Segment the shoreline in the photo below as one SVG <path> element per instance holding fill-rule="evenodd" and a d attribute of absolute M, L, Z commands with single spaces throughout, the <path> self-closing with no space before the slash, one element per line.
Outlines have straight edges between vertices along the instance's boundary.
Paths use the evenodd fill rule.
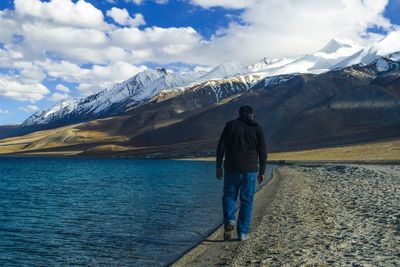
<path fill-rule="evenodd" d="M 250 239 L 240 242 L 235 240 L 223 241 L 223 225 L 219 227 L 205 239 L 172 262 L 170 266 L 218 266 L 222 265 L 237 266 L 298 266 L 302 265 L 325 266 L 365 266 L 400 266 L 400 241 L 400 180 L 398 176 L 400 165 L 346 164 L 311 165 L 276 167 L 272 180 L 256 193 L 255 198 Z"/>
<path fill-rule="evenodd" d="M 165 160 L 188 161 L 200 161 L 215 162 L 215 157 L 186 157 L 188 158 L 176 157 L 127 157 L 105 156 L 77 155 L 60 154 L 54 153 L 55 154 L 47 153 L 24 154 L 0 154 L 0 157 L 7 158 L 63 158 L 86 159 L 120 159 L 143 160 Z M 340 159 L 334 160 L 274 160 L 267 160 L 267 164 L 275 164 L 281 166 L 304 165 L 319 165 L 340 164 L 349 165 L 347 164 L 366 165 L 400 165 L 400 160 L 344 160 Z"/>
<path fill-rule="evenodd" d="M 21 142 L 17 143 L 5 140 L 0 140 L 0 155 L 10 157 L 74 157 L 79 158 L 83 157 L 96 158 L 123 158 L 146 159 L 165 159 L 210 161 L 215 160 L 215 149 L 204 151 L 199 147 L 188 147 L 188 144 L 183 143 L 179 145 L 169 146 L 147 147 L 130 147 L 115 143 L 99 144 L 93 148 L 93 143 L 76 145 L 51 147 L 45 147 L 28 149 L 22 148 L 17 149 L 14 146 L 23 144 Z M 394 138 L 379 140 L 375 140 L 368 142 L 326 146 L 311 148 L 304 147 L 302 150 L 297 149 L 280 151 L 270 151 L 268 154 L 268 161 L 307 162 L 313 161 L 317 162 L 321 161 L 326 162 L 334 161 L 358 163 L 367 161 L 376 163 L 400 161 L 400 138 Z M 26 140 L 27 144 L 33 140 Z"/>
<path fill-rule="evenodd" d="M 167 265 L 170 266 L 194 266 L 199 263 L 195 262 L 200 255 L 204 256 L 206 254 L 210 255 L 212 254 L 208 251 L 210 246 L 216 246 L 221 247 L 221 244 L 226 243 L 235 244 L 233 243 L 238 243 L 237 239 L 236 232 L 233 233 L 233 238 L 229 241 L 223 241 L 223 223 L 211 231 L 207 238 L 194 245 L 186 251 L 178 258 L 172 262 Z M 256 192 L 254 197 L 254 201 L 252 221 L 252 228 L 256 228 L 260 222 L 262 218 L 264 208 L 270 203 L 269 200 L 273 198 L 279 186 L 280 180 L 279 171 L 279 167 L 273 168 L 271 179 L 266 182 L 260 186 Z M 199 265 L 207 266 L 208 264 L 203 262 Z"/>

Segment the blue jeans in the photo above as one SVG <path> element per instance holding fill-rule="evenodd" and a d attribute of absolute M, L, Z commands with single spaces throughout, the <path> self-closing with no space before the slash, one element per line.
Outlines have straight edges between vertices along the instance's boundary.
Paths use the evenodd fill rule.
<path fill-rule="evenodd" d="M 250 232 L 251 219 L 254 195 L 255 191 L 257 176 L 257 172 L 236 172 L 225 170 L 224 180 L 223 195 L 222 199 L 223 207 L 224 225 L 227 226 L 230 221 L 236 221 L 236 201 L 240 190 L 240 207 L 237 225 L 237 230 L 238 234 L 242 233 L 247 234 Z"/>

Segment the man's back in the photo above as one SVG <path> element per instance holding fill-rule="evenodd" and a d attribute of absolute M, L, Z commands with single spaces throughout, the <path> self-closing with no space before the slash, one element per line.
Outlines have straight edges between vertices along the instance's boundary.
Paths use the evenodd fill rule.
<path fill-rule="evenodd" d="M 253 120 L 250 120 L 239 117 L 239 118 L 227 122 L 220 139 L 217 150 L 217 167 L 219 163 L 222 166 L 222 159 L 225 152 L 225 160 L 224 167 L 230 170 L 244 172 L 259 171 L 260 175 L 265 172 L 265 168 L 267 153 L 264 135 L 262 127 Z M 260 166 L 258 168 L 258 162 Z"/>
<path fill-rule="evenodd" d="M 222 179 L 222 162 L 225 154 L 224 170 L 225 168 L 224 189 L 224 194 L 222 200 L 223 205 L 224 227 L 224 240 L 229 240 L 236 223 L 236 201 L 240 191 L 240 209 L 238 217 L 237 232 L 239 240 L 245 240 L 249 238 L 253 200 L 258 172 L 258 182 L 261 183 L 264 179 L 264 175 L 266 164 L 267 150 L 262 127 L 257 124 L 253 119 L 253 109 L 249 106 L 241 106 L 239 110 L 239 118 L 227 122 L 221 135 L 217 148 L 216 171 L 216 175 L 218 179 Z"/>

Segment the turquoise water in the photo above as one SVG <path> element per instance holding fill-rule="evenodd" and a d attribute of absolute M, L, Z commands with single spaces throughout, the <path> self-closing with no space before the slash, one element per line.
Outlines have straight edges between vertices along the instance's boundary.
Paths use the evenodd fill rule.
<path fill-rule="evenodd" d="M 213 228 L 222 222 L 222 181 L 215 180 L 215 167 L 214 162 L 159 160 L 44 158 L 0 158 L 0 266 L 63 266 L 67 265 L 114 266 L 160 266 L 168 264 L 189 248 L 207 236 Z"/>

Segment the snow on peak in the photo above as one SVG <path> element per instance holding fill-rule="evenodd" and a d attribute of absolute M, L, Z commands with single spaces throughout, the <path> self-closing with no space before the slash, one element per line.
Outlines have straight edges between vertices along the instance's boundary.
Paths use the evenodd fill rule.
<path fill-rule="evenodd" d="M 43 124 L 48 122 L 52 119 L 56 117 L 59 117 L 64 116 L 74 111 L 78 105 L 79 101 L 79 99 L 66 99 L 57 104 L 53 105 L 53 106 L 46 110 L 42 110 L 35 113 L 23 122 L 24 125 L 26 125 Z"/>
<path fill-rule="evenodd" d="M 141 85 L 143 85 L 154 80 L 163 76 L 167 74 L 165 69 L 163 68 L 157 68 L 156 70 L 152 69 L 148 69 L 138 73 L 129 79 L 122 83 L 123 84 L 125 84 L 135 82 Z M 117 86 L 119 85 L 121 84 L 117 84 Z"/>
<path fill-rule="evenodd" d="M 394 61 L 400 61 L 400 51 L 398 52 L 396 52 L 389 55 L 388 58 Z"/>
<path fill-rule="evenodd" d="M 169 73 L 165 72 L 162 77 L 155 80 L 140 88 L 134 96 L 135 101 L 141 101 L 150 99 L 163 90 L 174 89 L 184 87 L 190 84 L 201 76 L 203 74 L 197 73 Z"/>
<path fill-rule="evenodd" d="M 253 72 L 257 72 L 262 73 L 266 76 L 273 76 L 294 73 L 312 73 L 317 74 L 328 71 L 336 67 L 347 67 L 348 63 L 340 65 L 343 61 L 361 52 L 364 48 L 358 44 L 346 38 L 336 38 L 331 40 L 320 50 L 312 54 L 303 56 L 296 58 L 268 59 L 265 58 L 261 61 L 248 66 L 248 69 Z M 358 57 L 355 61 L 359 63 Z"/>
<path fill-rule="evenodd" d="M 345 38 L 333 38 L 335 39 L 331 39 L 319 52 L 327 53 L 328 54 L 336 52 L 340 49 L 345 48 L 360 48 L 361 46 L 353 41 L 349 39 Z"/>
<path fill-rule="evenodd" d="M 382 39 L 372 46 L 371 51 L 376 53 L 376 55 L 381 56 L 387 56 L 389 55 L 400 51 L 400 31 L 393 31 L 386 36 Z"/>
<path fill-rule="evenodd" d="M 263 59 L 248 66 L 247 69 L 252 72 L 257 72 L 262 71 L 268 69 L 272 69 L 281 67 L 290 63 L 294 61 L 297 58 L 270 58 L 264 57 Z"/>
<path fill-rule="evenodd" d="M 363 53 L 361 54 L 354 60 L 350 63 L 357 64 L 361 63 L 364 64 L 369 64 L 381 57 L 387 57 L 391 59 L 396 61 L 400 59 L 399 55 L 400 49 L 400 31 L 393 31 L 383 38 L 374 44 L 370 45 L 368 48 L 364 49 Z"/>
<path fill-rule="evenodd" d="M 124 82 L 115 84 L 110 88 L 103 90 L 96 94 L 83 98 L 65 100 L 53 106 L 39 115 L 35 114 L 28 118 L 23 124 L 27 125 L 38 124 L 44 124 L 61 118 L 67 115 L 72 114 L 78 117 L 83 115 L 89 117 L 94 118 L 105 115 L 112 115 L 115 113 L 122 112 L 133 106 L 137 105 L 151 98 L 162 90 L 172 88 L 186 86 L 199 78 L 202 74 L 196 73 L 187 73 L 183 74 L 177 73 L 169 73 L 163 68 L 158 68 L 154 70 L 150 69 L 140 72 Z"/>
<path fill-rule="evenodd" d="M 184 90 L 194 84 L 212 80 L 218 80 L 255 74 L 259 77 L 266 77 L 297 73 L 312 73 L 316 74 L 339 68 L 343 68 L 358 64 L 369 64 L 382 57 L 387 57 L 395 61 L 400 60 L 400 31 L 393 31 L 380 41 L 366 48 L 346 38 L 336 38 L 331 40 L 320 50 L 312 54 L 294 58 L 265 58 L 248 66 L 243 65 L 237 61 L 224 62 L 207 72 L 171 73 L 164 68 L 148 69 L 138 73 L 122 83 L 118 83 L 98 93 L 85 98 L 65 100 L 44 111 L 39 111 L 28 118 L 23 124 L 27 125 L 48 123 L 55 120 L 65 118 L 85 119 L 113 115 L 125 111 L 133 107 L 149 101 L 160 92 L 171 90 Z M 388 70 L 388 64 L 384 61 L 377 61 L 377 68 L 381 71 Z"/>
<path fill-rule="evenodd" d="M 242 64 L 238 61 L 229 61 L 231 62 L 226 62 L 219 65 L 214 68 L 213 69 L 202 76 L 197 80 L 196 79 L 196 83 L 198 83 L 206 81 L 213 79 L 223 79 L 231 77 L 240 74 L 244 74 L 248 72 L 247 67 Z"/>

